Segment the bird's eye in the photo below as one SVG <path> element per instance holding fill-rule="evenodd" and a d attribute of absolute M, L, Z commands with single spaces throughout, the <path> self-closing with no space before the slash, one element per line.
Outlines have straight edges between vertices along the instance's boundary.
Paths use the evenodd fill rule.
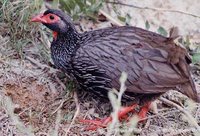
<path fill-rule="evenodd" d="M 54 16 L 50 15 L 49 17 L 52 21 L 54 18 Z"/>

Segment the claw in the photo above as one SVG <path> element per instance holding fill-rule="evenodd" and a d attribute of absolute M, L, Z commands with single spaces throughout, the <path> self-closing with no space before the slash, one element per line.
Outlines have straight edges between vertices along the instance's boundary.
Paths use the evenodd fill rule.
<path fill-rule="evenodd" d="M 151 103 L 152 102 L 148 102 L 147 104 L 143 106 L 138 114 L 139 117 L 142 122 L 144 119 L 145 117 L 146 119 L 147 113 L 149 110 Z"/>
<path fill-rule="evenodd" d="M 90 126 L 84 129 L 84 130 L 89 131 L 89 130 L 93 130 L 93 131 L 98 129 L 99 128 L 103 128 L 107 127 L 110 122 L 111 124 L 112 118 L 111 116 L 110 116 L 106 118 L 101 120 L 94 120 L 80 119 L 79 121 L 83 123 L 91 124 Z M 136 108 L 137 104 L 134 104 L 134 105 L 127 107 L 125 107 L 121 108 L 119 112 L 118 113 L 118 117 L 120 121 L 125 120 L 123 119 L 127 120 L 129 119 L 127 114 L 136 110 L 133 110 Z M 151 103 L 150 102 L 148 103 L 143 106 L 138 114 L 138 115 L 141 120 L 142 121 L 143 121 L 142 118 L 143 120 L 146 116 L 149 109 Z"/>
<path fill-rule="evenodd" d="M 83 130 L 90 131 L 88 130 L 93 130 L 93 131 L 98 129 L 99 128 L 103 128 L 107 127 L 110 122 L 112 121 L 112 117 L 110 116 L 106 118 L 101 120 L 94 120 L 80 119 L 79 121 L 83 123 L 93 124 L 88 127 Z M 126 115 L 130 112 L 134 111 L 135 107 L 136 109 L 137 104 L 134 104 L 134 105 L 127 107 L 125 107 L 121 108 L 119 112 L 118 113 L 118 117 L 121 122 L 123 119 L 127 119 L 129 117 Z"/>

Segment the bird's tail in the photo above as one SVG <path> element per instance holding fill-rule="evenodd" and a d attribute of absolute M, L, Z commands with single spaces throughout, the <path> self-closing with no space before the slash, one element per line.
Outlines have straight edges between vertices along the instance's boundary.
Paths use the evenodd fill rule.
<path fill-rule="evenodd" d="M 190 56 L 186 53 L 185 54 L 183 53 L 178 63 L 178 66 L 182 72 L 185 76 L 186 78 L 187 76 L 188 81 L 182 84 L 181 85 L 179 89 L 180 89 L 179 91 L 186 95 L 190 98 L 196 102 L 200 103 L 200 97 L 198 95 L 194 82 L 191 76 L 189 65 L 191 62 Z"/>
<path fill-rule="evenodd" d="M 181 85 L 181 87 L 179 91 L 186 95 L 190 98 L 196 102 L 200 103 L 200 97 L 199 97 L 195 86 L 193 80 L 192 82 L 190 78 L 190 82 L 186 83 Z"/>

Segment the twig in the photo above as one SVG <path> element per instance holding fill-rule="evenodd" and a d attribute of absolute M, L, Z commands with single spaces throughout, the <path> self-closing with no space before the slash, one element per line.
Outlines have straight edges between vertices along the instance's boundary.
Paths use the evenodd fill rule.
<path fill-rule="evenodd" d="M 1 114 L 0 121 L 1 122 L 4 118 L 8 118 L 8 115 L 7 114 L 3 114 L 2 116 Z"/>
<path fill-rule="evenodd" d="M 25 126 L 25 124 L 24 123 L 20 121 L 19 116 L 17 116 L 14 112 L 14 105 L 10 97 L 6 96 L 2 99 L 3 105 L 4 108 L 5 106 L 6 112 L 9 116 L 11 120 L 12 120 L 14 125 L 15 125 L 18 130 L 26 135 L 33 136 L 35 136 L 35 134 L 34 134 L 32 129 L 31 126 Z"/>
<path fill-rule="evenodd" d="M 190 132 L 193 132 L 198 131 L 193 128 L 189 128 L 191 129 L 181 129 L 175 130 L 177 129 L 173 130 L 175 129 L 170 129 L 167 131 L 171 134 L 167 134 L 166 136 L 172 136 L 173 134 L 173 136 L 182 134 Z"/>
<path fill-rule="evenodd" d="M 173 136 L 171 135 L 175 136 L 173 135 L 178 135 L 190 132 L 194 132 L 197 131 L 195 128 L 181 129 L 166 128 L 161 129 L 160 131 L 156 131 L 156 135 L 158 132 L 166 136 Z M 168 133 L 170 134 L 167 134 Z"/>
<path fill-rule="evenodd" d="M 179 135 L 190 132 L 194 132 L 198 131 L 194 128 L 180 129 L 168 128 L 165 128 L 157 130 L 152 133 L 149 133 L 149 135 L 155 135 L 159 134 L 167 136 L 172 136 Z"/>
<path fill-rule="evenodd" d="M 197 131 L 199 131 L 200 133 L 200 127 L 193 116 L 188 112 L 182 108 L 182 107 L 171 101 L 166 99 L 166 98 L 161 97 L 158 99 L 165 103 L 177 108 L 179 110 L 183 113 L 188 117 L 188 123 L 189 123 L 195 127 L 196 127 Z"/>
<path fill-rule="evenodd" d="M 152 109 L 152 111 L 156 114 L 158 114 L 157 101 L 153 101 L 151 104 L 150 109 Z"/>
<path fill-rule="evenodd" d="M 100 9 L 99 12 L 103 15 L 114 24 L 118 26 L 125 26 L 123 24 L 116 20 L 111 16 L 104 11 Z M 87 1 L 85 2 L 89 5 L 91 5 L 91 3 Z"/>
<path fill-rule="evenodd" d="M 180 111 L 178 110 L 175 110 L 171 111 L 162 113 L 154 114 L 156 115 L 151 115 L 142 119 L 143 120 L 147 120 L 152 119 L 158 117 L 162 117 L 163 119 L 165 115 L 169 114 Z"/>
<path fill-rule="evenodd" d="M 114 24 L 118 26 L 125 26 L 123 24 L 116 20 L 104 11 L 103 10 L 99 10 L 99 12 L 103 15 Z"/>
<path fill-rule="evenodd" d="M 45 132 L 38 132 L 38 135 L 41 136 L 49 136 L 51 135 Z"/>
<path fill-rule="evenodd" d="M 55 127 L 55 129 L 53 131 L 53 135 L 51 136 L 58 136 L 59 132 L 59 127 L 61 119 L 61 110 L 58 110 L 56 118 Z"/>
<path fill-rule="evenodd" d="M 111 136 L 114 129 L 117 130 L 119 129 L 118 121 L 119 122 L 118 118 L 118 114 L 120 111 L 121 106 L 121 102 L 122 96 L 124 92 L 126 89 L 125 83 L 127 79 L 127 73 L 123 72 L 122 72 L 121 76 L 119 82 L 120 80 L 120 87 L 119 92 L 116 90 L 114 88 L 112 93 L 111 90 L 108 94 L 109 99 L 113 108 L 113 111 L 111 115 L 112 119 L 112 121 L 110 125 L 109 126 L 108 132 L 107 132 L 106 136 Z M 116 92 L 114 91 L 118 92 L 117 94 L 117 98 L 113 92 Z"/>
<path fill-rule="evenodd" d="M 78 93 L 74 92 L 74 98 L 76 105 L 76 109 L 77 109 L 75 113 L 71 123 L 70 124 L 70 125 L 67 129 L 65 135 L 66 136 L 67 136 L 71 128 L 75 121 L 75 120 L 77 117 L 80 111 L 80 106 L 78 102 L 78 99 L 77 94 Z"/>
<path fill-rule="evenodd" d="M 66 87 L 64 83 L 55 75 L 55 77 L 56 81 L 60 84 L 64 91 L 65 89 L 66 91 Z"/>
<path fill-rule="evenodd" d="M 198 18 L 200 18 L 200 16 L 196 15 L 195 15 L 191 13 L 186 12 L 177 10 L 169 9 L 154 8 L 150 7 L 142 7 L 128 4 L 120 2 L 111 2 L 107 1 L 106 3 L 111 4 L 120 5 L 129 7 L 136 8 L 142 10 L 150 10 L 157 11 L 166 12 L 170 12 L 182 14 Z"/>
<path fill-rule="evenodd" d="M 24 57 L 32 63 L 36 65 L 40 68 L 42 69 L 47 68 L 49 68 L 51 72 L 55 72 L 58 70 L 51 67 L 47 66 L 49 65 L 42 64 L 38 61 L 37 61 L 34 59 L 28 56 Z"/>
<path fill-rule="evenodd" d="M 55 114 L 63 105 L 65 101 L 66 100 L 62 100 L 60 104 L 56 110 L 51 113 L 51 116 Z"/>

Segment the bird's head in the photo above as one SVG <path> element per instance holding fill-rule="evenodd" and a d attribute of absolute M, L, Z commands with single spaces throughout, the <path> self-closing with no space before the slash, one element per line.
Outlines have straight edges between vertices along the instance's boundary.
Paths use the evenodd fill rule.
<path fill-rule="evenodd" d="M 55 33 L 66 33 L 70 31 L 73 31 L 74 30 L 74 26 L 72 22 L 71 17 L 66 14 L 63 12 L 59 10 L 51 9 L 46 10 L 44 13 L 42 13 L 36 16 L 31 19 L 32 22 L 39 22 L 41 23 L 50 29 Z"/>

